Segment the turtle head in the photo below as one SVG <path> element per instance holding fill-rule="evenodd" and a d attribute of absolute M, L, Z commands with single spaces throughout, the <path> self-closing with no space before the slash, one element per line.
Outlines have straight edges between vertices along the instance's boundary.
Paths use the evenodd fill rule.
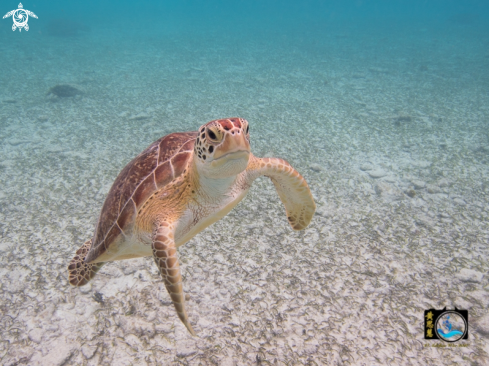
<path fill-rule="evenodd" d="M 226 178 L 241 173 L 246 169 L 250 155 L 249 130 L 248 122 L 244 119 L 240 118 L 230 118 L 211 121 L 205 124 L 199 128 L 198 135 L 194 147 L 194 157 L 199 173 L 209 178 Z"/>

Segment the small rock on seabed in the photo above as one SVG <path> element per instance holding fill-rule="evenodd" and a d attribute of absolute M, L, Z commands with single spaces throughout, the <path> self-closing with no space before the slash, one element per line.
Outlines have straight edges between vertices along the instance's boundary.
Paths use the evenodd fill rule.
<path fill-rule="evenodd" d="M 403 200 L 404 196 L 401 190 L 395 186 L 383 181 L 378 181 L 380 182 L 377 182 L 374 188 L 377 195 L 381 196 L 384 200 L 389 201 Z"/>
<path fill-rule="evenodd" d="M 484 275 L 480 272 L 470 269 L 464 268 L 460 270 L 460 272 L 455 276 L 459 279 L 464 282 L 470 282 L 481 283 Z"/>
<path fill-rule="evenodd" d="M 316 172 L 320 172 L 326 170 L 322 166 L 316 163 L 311 163 L 313 164 L 309 164 L 310 169 Z"/>
<path fill-rule="evenodd" d="M 128 118 L 129 120 L 136 121 L 148 119 L 152 118 L 151 117 L 151 115 L 144 113 L 138 113 L 140 114 L 133 115 Z"/>
<path fill-rule="evenodd" d="M 383 170 L 379 168 L 377 168 L 377 169 L 369 171 L 368 173 L 370 176 L 371 177 L 376 179 L 384 177 L 388 174 Z"/>
<path fill-rule="evenodd" d="M 424 181 L 415 179 L 412 179 L 411 182 L 414 185 L 415 189 L 422 189 L 426 187 L 426 183 Z"/>
<path fill-rule="evenodd" d="M 374 168 L 373 164 L 372 164 L 368 162 L 367 163 L 363 163 L 360 167 L 361 170 L 364 171 L 368 171 L 373 169 Z"/>

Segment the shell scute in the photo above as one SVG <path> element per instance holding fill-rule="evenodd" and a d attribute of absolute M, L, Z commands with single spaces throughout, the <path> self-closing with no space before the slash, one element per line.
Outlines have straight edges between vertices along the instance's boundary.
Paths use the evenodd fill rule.
<path fill-rule="evenodd" d="M 169 161 L 159 165 L 155 170 L 154 175 L 155 173 L 155 180 L 157 184 L 158 189 L 162 188 L 173 180 L 173 171 Z"/>
<path fill-rule="evenodd" d="M 171 160 L 172 165 L 173 165 L 174 172 L 174 176 L 177 177 L 181 175 L 185 169 L 187 165 L 188 160 L 190 159 L 191 153 L 189 152 L 185 152 L 175 155 Z"/>
<path fill-rule="evenodd" d="M 134 193 L 132 197 L 135 203 L 137 208 L 139 208 L 157 189 L 156 185 L 155 184 L 154 173 L 153 173 L 147 177 L 144 181 L 139 184 L 139 186 Z"/>
<path fill-rule="evenodd" d="M 180 150 L 181 151 L 188 151 L 192 152 L 194 147 L 195 141 L 196 140 L 192 140 L 194 139 L 190 140 L 186 143 L 184 144 Z"/>
<path fill-rule="evenodd" d="M 120 228 L 122 228 L 127 231 L 132 229 L 132 225 L 131 224 L 134 220 L 137 214 L 137 210 L 134 202 L 131 198 L 125 206 L 118 218 L 117 223 Z"/>
<path fill-rule="evenodd" d="M 104 242 L 103 241 L 105 249 L 107 249 L 109 248 L 111 243 L 115 241 L 118 236 L 122 234 L 122 232 L 118 225 L 113 225 L 106 236 Z"/>
<path fill-rule="evenodd" d="M 159 158 L 159 162 L 164 162 L 172 158 L 177 152 L 182 150 L 182 147 L 190 142 L 191 144 L 191 150 L 193 147 L 193 142 L 197 136 L 197 132 L 188 132 L 184 133 L 172 134 L 164 137 L 159 144 L 160 148 Z M 191 142 L 189 141 L 187 140 L 192 140 Z"/>
<path fill-rule="evenodd" d="M 144 179 L 156 168 L 158 160 L 158 145 L 153 144 L 134 159 L 123 169 L 116 179 L 104 203 L 99 221 L 99 224 L 103 224 L 112 225 L 128 201 L 134 193 L 140 182 Z M 101 230 L 106 232 L 106 230 Z"/>

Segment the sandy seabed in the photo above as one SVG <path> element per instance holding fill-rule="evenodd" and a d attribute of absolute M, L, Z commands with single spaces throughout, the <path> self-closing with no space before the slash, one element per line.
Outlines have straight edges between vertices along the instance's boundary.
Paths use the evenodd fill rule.
<path fill-rule="evenodd" d="M 450 43 L 420 28 L 408 34 L 357 34 L 348 30 L 331 32 L 319 40 L 300 36 L 240 39 L 237 53 L 234 39 L 216 35 L 148 37 L 144 42 L 129 38 L 121 46 L 111 33 L 83 35 L 73 40 L 35 35 L 20 52 L 6 43 L 0 45 L 0 284 L 0 363 L 4 365 L 240 365 L 257 364 L 290 365 L 489 365 L 489 224 L 489 92 L 489 51 L 482 48 L 469 30 L 454 31 Z M 274 156 L 286 159 L 307 179 L 319 208 L 311 224 L 304 232 L 295 232 L 288 226 L 283 207 L 269 179 L 257 180 L 247 197 L 229 215 L 179 248 L 190 320 L 198 337 L 191 337 L 179 320 L 151 257 L 106 264 L 90 284 L 79 289 L 68 286 L 66 267 L 78 247 L 92 235 L 103 201 L 115 177 L 128 161 L 156 139 L 171 132 L 195 130 L 209 120 L 232 116 L 247 118 L 251 127 L 252 152 L 259 156 Z M 445 307 L 469 310 L 469 337 L 460 348 L 432 347 L 438 341 L 424 341 L 424 309 Z M 58 98 L 45 94 L 52 85 L 69 83 L 84 92 L 76 97 Z"/>

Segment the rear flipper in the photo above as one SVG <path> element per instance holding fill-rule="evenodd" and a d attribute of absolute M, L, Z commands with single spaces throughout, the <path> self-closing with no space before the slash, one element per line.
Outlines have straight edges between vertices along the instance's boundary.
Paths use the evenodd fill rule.
<path fill-rule="evenodd" d="M 88 264 L 84 263 L 85 258 L 89 251 L 92 243 L 92 239 L 85 242 L 77 251 L 75 256 L 71 261 L 68 267 L 69 275 L 69 281 L 71 285 L 79 287 L 84 285 L 88 283 L 95 275 L 98 271 L 105 263 L 103 262 L 92 264 Z"/>

